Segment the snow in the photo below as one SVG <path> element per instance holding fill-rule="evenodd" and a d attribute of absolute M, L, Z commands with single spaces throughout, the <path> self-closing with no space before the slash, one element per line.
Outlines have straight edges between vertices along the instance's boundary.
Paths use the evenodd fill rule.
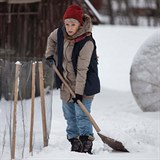
<path fill-rule="evenodd" d="M 93 31 L 93 36 L 95 37 L 97 44 L 99 59 L 99 72 L 102 86 L 101 91 L 94 99 L 92 107 L 92 116 L 99 126 L 102 133 L 115 139 L 120 140 L 131 153 L 126 153 L 111 151 L 113 150 L 103 143 L 95 131 L 95 139 L 93 149 L 93 155 L 82 153 L 70 152 L 70 145 L 66 138 L 66 134 L 65 130 L 66 126 L 61 106 L 61 101 L 59 97 L 59 91 L 55 90 L 53 91 L 52 124 L 49 142 L 49 146 L 44 148 L 39 152 L 34 150 L 32 155 L 25 155 L 24 159 L 29 160 L 41 159 L 46 160 L 54 159 L 59 160 L 81 160 L 79 159 L 88 160 L 160 160 L 160 112 L 143 112 L 137 105 L 132 95 L 130 87 L 129 76 L 131 66 L 133 58 L 141 45 L 147 38 L 157 30 L 157 28 L 120 26 L 94 26 Z M 7 155 L 4 154 L 2 159 L 6 159 Z"/>
<path fill-rule="evenodd" d="M 18 61 L 14 64 L 20 65 L 22 64 Z"/>
<path fill-rule="evenodd" d="M 134 58 L 131 69 L 131 79 L 130 77 L 132 91 L 137 102 L 143 111 L 160 111 L 160 30 L 156 32 L 147 39 L 139 49 L 135 57 Z"/>
<path fill-rule="evenodd" d="M 95 37 L 97 44 L 99 59 L 99 69 L 101 81 L 103 85 L 103 87 L 118 90 L 129 91 L 130 89 L 130 72 L 131 66 L 133 59 L 137 52 L 140 47 L 148 37 L 152 35 L 158 28 L 139 27 L 125 26 L 108 26 L 104 27 L 103 25 L 99 26 L 95 26 L 93 29 L 94 32 L 93 35 Z"/>

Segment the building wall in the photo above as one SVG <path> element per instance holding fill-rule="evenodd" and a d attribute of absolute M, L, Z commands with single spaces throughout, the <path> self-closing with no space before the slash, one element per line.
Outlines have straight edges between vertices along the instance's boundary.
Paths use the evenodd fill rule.
<path fill-rule="evenodd" d="M 136 25 L 155 26 L 160 26 L 160 1 L 158 0 L 103 0 L 103 4 L 99 10 L 100 13 L 106 15 L 108 18 L 109 19 L 108 24 L 113 24 L 132 25 Z"/>
<path fill-rule="evenodd" d="M 0 58 L 6 59 L 10 59 L 14 58 L 14 60 L 19 58 L 30 57 L 40 58 L 44 56 L 46 45 L 47 38 L 50 32 L 58 26 L 61 22 L 62 17 L 65 9 L 71 2 L 71 0 L 56 0 L 52 1 L 48 0 L 43 0 L 40 2 L 34 3 L 20 4 L 16 4 L 0 3 L 0 54 Z"/>

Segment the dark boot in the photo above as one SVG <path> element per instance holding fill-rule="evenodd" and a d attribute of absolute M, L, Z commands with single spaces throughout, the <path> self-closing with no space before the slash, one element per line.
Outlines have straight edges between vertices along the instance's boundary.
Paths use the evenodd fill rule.
<path fill-rule="evenodd" d="M 90 136 L 80 136 L 79 138 L 81 141 L 83 145 L 83 150 L 82 151 L 83 153 L 87 153 L 92 154 L 92 151 L 91 153 L 93 144 L 94 137 Z"/>
<path fill-rule="evenodd" d="M 81 141 L 77 138 L 71 138 L 73 139 L 69 139 L 69 140 L 71 144 L 71 151 L 80 152 L 82 152 L 83 148 L 83 145 Z"/>

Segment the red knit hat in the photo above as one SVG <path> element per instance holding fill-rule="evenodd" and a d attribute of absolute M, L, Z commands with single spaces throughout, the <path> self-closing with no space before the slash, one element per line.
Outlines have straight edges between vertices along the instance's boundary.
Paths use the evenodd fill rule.
<path fill-rule="evenodd" d="M 69 6 L 66 10 L 63 17 L 63 20 L 70 18 L 72 18 L 78 20 L 80 23 L 81 25 L 83 21 L 83 11 L 81 7 L 77 5 L 73 4 Z"/>

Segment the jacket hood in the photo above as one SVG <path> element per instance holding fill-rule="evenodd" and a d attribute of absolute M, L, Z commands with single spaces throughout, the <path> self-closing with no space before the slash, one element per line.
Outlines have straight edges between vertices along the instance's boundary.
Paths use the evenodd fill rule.
<path fill-rule="evenodd" d="M 71 40 L 72 40 L 83 35 L 87 33 L 91 33 L 92 31 L 92 24 L 90 16 L 86 14 L 84 14 L 83 19 L 83 25 L 79 27 L 78 31 L 77 32 L 77 33 L 72 36 L 69 36 L 65 31 L 64 34 L 65 38 Z"/>

